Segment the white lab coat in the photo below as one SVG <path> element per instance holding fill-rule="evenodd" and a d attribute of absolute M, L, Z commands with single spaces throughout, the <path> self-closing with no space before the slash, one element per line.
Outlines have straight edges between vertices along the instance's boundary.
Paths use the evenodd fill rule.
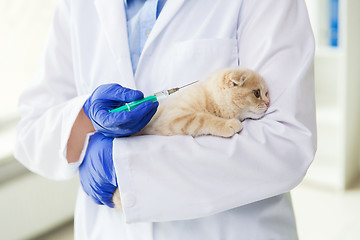
<path fill-rule="evenodd" d="M 75 176 L 80 163 L 68 164 L 65 157 L 67 140 L 76 117 L 86 99 L 98 85 L 115 82 L 130 88 L 140 89 L 147 95 L 159 90 L 178 86 L 205 78 L 218 68 L 240 66 L 249 67 L 263 75 L 269 87 L 271 102 L 267 115 L 260 120 L 246 120 L 242 132 L 229 139 L 211 136 L 194 138 L 190 136 L 143 136 L 114 139 L 113 155 L 123 206 L 123 212 L 94 204 L 80 188 L 75 213 L 75 239 L 134 239 L 138 240 L 259 239 L 297 239 L 297 234 L 289 191 L 302 180 L 314 156 L 316 145 L 313 68 L 314 42 L 304 0 L 211 0 L 168 0 L 161 13 L 145 45 L 134 78 L 129 54 L 125 12 L 122 0 L 61 0 L 57 8 L 53 25 L 43 59 L 33 84 L 21 97 L 20 106 L 23 116 L 18 128 L 16 157 L 31 170 L 41 175 L 54 179 L 66 179 Z"/>

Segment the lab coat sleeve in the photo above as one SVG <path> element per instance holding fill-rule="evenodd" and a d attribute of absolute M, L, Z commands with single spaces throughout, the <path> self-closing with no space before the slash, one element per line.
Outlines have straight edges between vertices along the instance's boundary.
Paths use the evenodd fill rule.
<path fill-rule="evenodd" d="M 15 157 L 30 170 L 43 176 L 53 179 L 67 179 L 75 175 L 80 162 L 68 164 L 65 155 L 67 142 L 73 124 L 87 97 L 88 96 L 77 96 L 75 85 L 72 63 L 70 32 L 70 10 L 69 1 L 65 0 L 61 0 L 57 5 L 52 26 L 49 35 L 43 57 L 32 82 L 19 99 L 19 110 L 21 115 L 21 119 L 17 127 L 17 132 L 15 148 Z"/>
<path fill-rule="evenodd" d="M 266 1 L 253 0 L 244 2 L 241 10 L 237 35 L 239 44 L 239 65 L 255 69 L 263 75 L 269 87 L 271 102 L 266 116 L 259 120 L 245 120 L 242 132 L 230 138 L 207 136 L 193 138 L 189 136 L 144 136 L 116 139 L 114 143 L 114 159 L 124 214 L 128 223 L 146 221 L 166 221 L 199 218 L 281 194 L 289 191 L 301 182 L 314 157 L 316 146 L 316 131 L 313 74 L 314 41 L 305 5 L 303 0 Z"/>

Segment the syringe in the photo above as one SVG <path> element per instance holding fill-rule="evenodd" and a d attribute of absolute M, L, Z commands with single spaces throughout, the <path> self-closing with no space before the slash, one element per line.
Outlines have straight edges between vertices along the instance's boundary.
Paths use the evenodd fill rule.
<path fill-rule="evenodd" d="M 174 88 L 167 90 L 163 90 L 145 98 L 135 101 L 128 103 L 118 108 L 116 108 L 108 111 L 111 112 L 109 113 L 124 111 L 130 111 L 142 103 L 148 101 L 157 102 L 159 97 L 164 96 L 166 97 L 178 91 L 183 88 L 198 82 L 199 81 L 196 81 L 189 84 L 182 86 L 183 87 Z"/>

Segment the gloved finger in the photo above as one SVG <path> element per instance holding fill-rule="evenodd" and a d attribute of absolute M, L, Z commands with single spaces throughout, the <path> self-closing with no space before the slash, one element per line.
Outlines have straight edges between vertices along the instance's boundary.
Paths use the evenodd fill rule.
<path fill-rule="evenodd" d="M 110 128 L 122 126 L 127 124 L 134 120 L 133 118 L 134 116 L 128 112 L 126 111 L 117 112 L 111 113 L 104 109 L 97 112 L 96 117 L 97 115 L 96 119 L 100 119 L 97 122 L 98 125 L 108 129 Z"/>
<path fill-rule="evenodd" d="M 118 84 L 112 84 L 111 86 L 102 92 L 103 99 L 106 99 L 114 101 L 123 102 L 130 102 L 144 98 L 144 96 L 142 92 L 137 90 L 130 89 L 122 86 Z"/>
<path fill-rule="evenodd" d="M 119 102 L 111 101 L 107 101 L 102 99 L 100 100 L 95 100 L 93 103 L 91 108 L 90 109 L 90 117 L 92 121 L 101 126 L 103 125 L 103 122 L 109 121 L 112 119 L 106 119 L 108 118 L 111 116 L 112 116 L 110 112 L 109 114 L 109 110 L 123 104 L 119 104 Z"/>
<path fill-rule="evenodd" d="M 123 87 L 121 95 L 120 93 L 117 94 L 122 96 L 122 101 L 126 102 L 127 103 L 134 101 L 139 100 L 144 98 L 144 94 L 140 91 L 139 90 L 135 90 L 127 88 L 124 88 Z"/>
<path fill-rule="evenodd" d="M 116 187 L 110 184 L 104 184 L 101 186 L 102 190 L 101 188 L 100 200 L 102 203 L 112 208 L 114 207 L 114 205 L 112 201 L 112 198 L 114 191 L 115 193 Z"/>
<path fill-rule="evenodd" d="M 110 110 L 118 108 L 124 105 L 125 104 L 124 102 L 114 101 L 109 100 L 105 100 L 105 102 L 101 104 L 103 106 L 101 107 L 109 111 Z"/>
<path fill-rule="evenodd" d="M 97 184 L 96 182 L 93 182 L 92 186 L 91 184 L 90 187 L 91 189 L 90 194 L 88 194 L 92 199 L 94 202 L 100 205 L 103 205 L 104 204 L 101 198 L 102 198 L 101 195 L 100 188 Z"/>
<path fill-rule="evenodd" d="M 144 126 L 144 124 L 142 124 L 143 119 L 152 111 L 154 107 L 157 108 L 158 104 L 150 101 L 149 102 L 145 102 L 141 104 L 134 109 L 129 112 L 129 114 L 131 114 L 132 121 L 125 125 L 119 126 L 120 127 L 125 127 L 131 130 L 133 132 L 137 131 L 134 129 L 138 129 L 140 124 L 141 125 Z"/>
<path fill-rule="evenodd" d="M 154 107 L 154 103 L 150 101 L 148 101 L 141 104 L 134 109 L 130 111 L 125 111 L 110 113 L 108 111 L 104 110 L 99 111 L 99 117 L 96 118 L 98 119 L 102 119 L 102 120 L 100 124 L 101 125 L 106 128 L 117 127 L 122 127 L 131 128 L 131 126 L 136 125 L 142 120 L 144 116 L 148 114 L 152 109 Z"/>
<path fill-rule="evenodd" d="M 145 126 L 151 119 L 155 113 L 159 105 L 159 103 L 157 102 L 153 102 L 153 104 L 148 110 L 147 108 L 147 112 L 144 112 L 143 110 L 142 114 L 137 114 L 138 117 L 137 117 L 135 121 L 132 121 L 132 122 L 128 124 L 128 127 L 134 128 L 138 128 L 140 126 L 141 128 Z M 133 110 L 132 110 L 133 112 L 136 108 Z M 143 123 L 144 122 L 146 123 Z"/>
<path fill-rule="evenodd" d="M 143 129 L 150 121 L 156 112 L 159 105 L 158 101 L 157 103 L 156 101 L 153 106 L 153 107 L 149 113 L 148 111 L 148 114 L 143 117 L 143 118 L 136 127 L 135 130 L 137 132 L 141 131 L 141 129 Z"/>
<path fill-rule="evenodd" d="M 142 120 L 144 116 L 145 116 L 151 112 L 153 108 L 158 106 L 158 102 L 146 101 L 135 108 L 128 113 L 130 113 L 132 114 L 132 118 L 138 122 Z"/>
<path fill-rule="evenodd" d="M 83 191 L 97 204 L 101 205 L 103 204 L 99 199 L 97 196 L 96 192 L 93 187 L 95 184 L 93 176 L 90 174 L 94 171 L 89 169 L 88 169 L 91 164 L 90 163 L 86 163 L 85 166 L 83 161 L 79 169 L 79 173 L 80 181 Z"/>

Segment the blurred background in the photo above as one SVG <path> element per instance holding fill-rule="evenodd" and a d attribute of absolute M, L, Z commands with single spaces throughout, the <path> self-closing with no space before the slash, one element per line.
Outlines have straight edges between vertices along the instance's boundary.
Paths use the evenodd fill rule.
<path fill-rule="evenodd" d="M 360 0 L 306 0 L 316 40 L 315 75 L 318 133 L 318 153 L 303 183 L 294 189 L 292 193 L 300 240 L 360 240 L 360 126 L 359 122 L 360 106 Z M 78 184 L 78 179 L 61 182 L 54 182 L 33 174 L 20 165 L 12 156 L 16 123 L 19 119 L 17 108 L 17 99 L 32 77 L 39 62 L 49 29 L 55 5 L 58 0 L 0 0 L 0 77 L 2 86 L 0 92 L 0 239 L 73 239 L 73 215 Z"/>

